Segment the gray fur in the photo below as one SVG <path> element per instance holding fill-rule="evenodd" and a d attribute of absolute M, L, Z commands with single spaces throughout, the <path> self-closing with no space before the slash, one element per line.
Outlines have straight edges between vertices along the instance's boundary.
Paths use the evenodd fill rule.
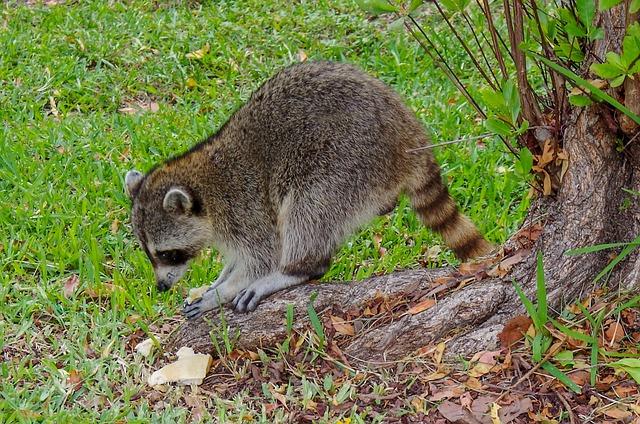
<path fill-rule="evenodd" d="M 429 149 L 411 153 L 407 151 L 428 144 L 428 139 L 421 125 L 397 94 L 378 80 L 349 65 L 324 62 L 311 62 L 284 69 L 258 89 L 218 132 L 186 153 L 170 160 L 148 173 L 129 190 L 133 201 L 132 222 L 137 236 L 156 268 L 169 266 L 173 276 L 204 247 L 214 245 L 223 253 L 226 265 L 221 275 L 200 302 L 187 306 L 184 311 L 190 319 L 232 300 L 237 311 L 253 310 L 262 299 L 277 291 L 320 276 L 327 270 L 332 256 L 346 237 L 377 215 L 389 211 L 402 191 L 409 195 L 421 219 L 442 233 L 447 243 L 463 258 L 486 252 L 489 246 L 471 223 L 459 213 L 441 180 L 439 168 Z M 168 248 L 190 253 L 184 256 L 185 263 L 166 265 L 160 257 Z M 175 283 L 174 278 L 165 278 L 161 288 Z"/>

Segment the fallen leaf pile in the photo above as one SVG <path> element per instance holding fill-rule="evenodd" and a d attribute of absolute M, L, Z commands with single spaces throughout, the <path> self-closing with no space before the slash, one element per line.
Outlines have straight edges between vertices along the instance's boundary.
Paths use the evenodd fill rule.
<path fill-rule="evenodd" d="M 328 311 L 322 318 L 326 340 L 324 351 L 315 353 L 309 347 L 318 345 L 314 330 L 294 332 L 279 346 L 271 350 L 246 351 L 237 349 L 211 361 L 211 368 L 198 389 L 158 389 L 150 387 L 140 394 L 156 408 L 180 405 L 190 409 L 193 419 L 216 411 L 214 399 L 241 399 L 247 411 L 260 411 L 271 422 L 315 422 L 329 417 L 330 422 L 344 421 L 353 411 L 366 412 L 367 420 L 382 415 L 385 423 L 531 423 L 640 423 L 640 395 L 636 381 L 640 376 L 640 297 L 621 310 L 615 309 L 629 299 L 612 299 L 610 294 L 595 292 L 580 303 L 592 316 L 605 309 L 605 317 L 597 337 L 600 349 L 595 386 L 590 385 L 590 346 L 553 328 L 548 328 L 553 337 L 553 355 L 548 359 L 581 388 L 580 393 L 576 393 L 548 374 L 532 359 L 530 341 L 536 335 L 530 320 L 527 316 L 517 316 L 506 324 L 499 337 L 501 347 L 496 350 L 479 352 L 466 362 L 445 363 L 446 341 L 421 348 L 414 357 L 404 361 L 381 364 L 352 363 L 341 351 L 340 345 L 358 332 L 375 327 L 375 321 L 430 308 L 437 298 L 434 294 L 424 299 L 421 292 L 408 300 L 379 294 L 358 311 Z M 566 309 L 561 322 L 576 334 L 589 335 L 592 329 L 581 307 L 573 305 Z M 453 289 L 469 276 L 460 276 L 433 283 L 430 292 L 443 285 Z M 248 422 L 262 419 L 259 412 L 245 412 L 235 420 Z M 480 269 L 469 266 L 466 271 L 477 274 L 496 267 L 495 263 Z M 170 405 L 166 400 L 169 392 L 176 396 Z M 168 358 L 159 357 L 156 369 Z"/>

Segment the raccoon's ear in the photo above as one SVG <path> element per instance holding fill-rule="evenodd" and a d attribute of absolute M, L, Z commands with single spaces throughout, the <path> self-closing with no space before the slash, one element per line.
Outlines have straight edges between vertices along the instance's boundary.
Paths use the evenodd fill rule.
<path fill-rule="evenodd" d="M 139 189 L 144 176 L 143 174 L 136 170 L 132 170 L 126 173 L 125 179 L 125 183 L 128 194 L 132 200 L 136 195 Z"/>
<path fill-rule="evenodd" d="M 187 213 L 192 211 L 193 205 L 193 201 L 191 196 L 188 192 L 181 188 L 175 187 L 170 189 L 165 195 L 163 202 L 163 208 L 168 212 L 174 214 L 182 214 Z"/>

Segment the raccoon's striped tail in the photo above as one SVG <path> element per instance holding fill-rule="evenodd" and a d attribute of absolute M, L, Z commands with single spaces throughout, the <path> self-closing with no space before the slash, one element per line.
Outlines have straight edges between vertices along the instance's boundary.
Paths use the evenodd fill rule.
<path fill-rule="evenodd" d="M 417 189 L 408 192 L 414 209 L 423 223 L 425 225 L 442 235 L 446 244 L 453 250 L 457 257 L 463 260 L 489 254 L 493 247 L 482 235 L 468 217 L 460 213 L 454 200 L 449 194 L 447 189 L 438 176 L 435 180 L 424 184 Z"/>

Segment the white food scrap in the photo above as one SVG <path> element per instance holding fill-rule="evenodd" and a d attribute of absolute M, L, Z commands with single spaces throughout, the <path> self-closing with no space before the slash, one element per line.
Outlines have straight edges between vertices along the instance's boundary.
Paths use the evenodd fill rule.
<path fill-rule="evenodd" d="M 190 289 L 187 297 L 185 300 L 187 304 L 190 304 L 201 298 L 202 298 L 203 294 L 208 290 L 210 286 L 207 285 L 199 287 Z"/>
<path fill-rule="evenodd" d="M 207 354 L 195 354 L 192 348 L 182 347 L 177 351 L 178 361 L 167 365 L 156 371 L 149 377 L 148 384 L 152 386 L 174 382 L 181 385 L 201 385 L 211 365 L 212 359 L 211 355 Z"/>

